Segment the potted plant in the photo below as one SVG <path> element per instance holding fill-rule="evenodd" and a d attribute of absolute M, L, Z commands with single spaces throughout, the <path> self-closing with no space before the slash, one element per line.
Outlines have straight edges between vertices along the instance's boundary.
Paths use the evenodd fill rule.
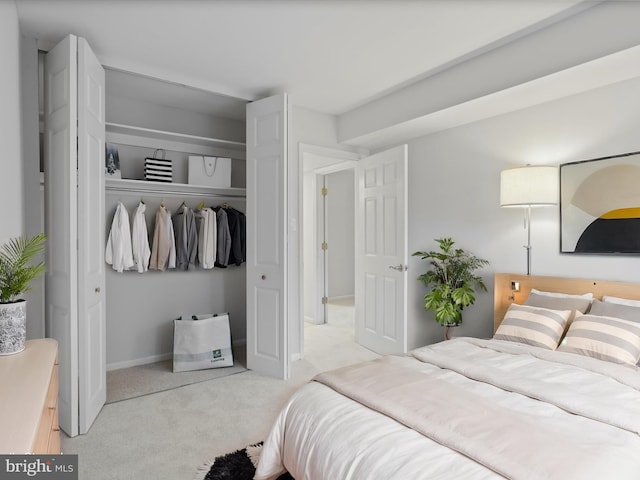
<path fill-rule="evenodd" d="M 43 251 L 46 238 L 45 234 L 38 234 L 30 239 L 19 237 L 11 239 L 0 248 L 0 355 L 7 355 L 20 352 L 25 349 L 26 329 L 26 300 L 17 298 L 23 293 L 31 288 L 31 282 L 45 271 L 44 261 L 30 266 L 31 260 Z"/>
<path fill-rule="evenodd" d="M 475 288 L 486 292 L 487 288 L 480 276 L 473 273 L 478 269 L 490 263 L 486 260 L 479 258 L 460 248 L 454 248 L 455 242 L 450 238 L 435 239 L 439 246 L 439 250 L 432 250 L 427 252 L 417 251 L 413 255 L 429 261 L 430 269 L 417 278 L 430 289 L 424 298 L 425 310 L 434 312 L 436 321 L 445 327 L 445 339 L 449 339 L 449 327 L 458 326 L 462 321 L 462 310 L 475 302 Z"/>

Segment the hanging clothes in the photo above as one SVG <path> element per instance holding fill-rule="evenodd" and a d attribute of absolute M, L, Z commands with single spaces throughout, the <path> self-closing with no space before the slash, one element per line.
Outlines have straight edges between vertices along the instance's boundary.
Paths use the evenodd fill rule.
<path fill-rule="evenodd" d="M 194 267 L 197 253 L 198 241 L 197 230 L 196 226 L 195 215 L 192 209 L 183 204 L 179 211 L 173 217 L 173 221 L 176 243 L 175 247 L 176 251 L 176 268 L 182 270 L 187 270 Z"/>
<path fill-rule="evenodd" d="M 229 258 L 231 247 L 231 238 L 227 215 L 225 211 L 222 207 L 217 207 L 214 209 L 217 219 L 217 253 L 215 266 L 221 268 L 226 268 L 229 263 Z"/>
<path fill-rule="evenodd" d="M 198 262 L 203 269 L 212 269 L 215 264 L 217 249 L 217 221 L 215 212 L 212 208 L 205 207 L 197 212 L 196 217 L 196 222 L 198 226 Z"/>
<path fill-rule="evenodd" d="M 231 246 L 229 258 L 229 264 L 234 264 L 239 267 L 246 259 L 246 218 L 243 213 L 231 207 L 228 207 L 224 209 L 227 215 L 231 240 Z"/>
<path fill-rule="evenodd" d="M 132 251 L 132 247 L 128 212 L 122 203 L 118 201 L 111 228 L 108 238 L 105 253 L 105 261 L 112 266 L 113 269 L 120 273 L 134 266 Z"/>
<path fill-rule="evenodd" d="M 132 221 L 132 231 L 131 236 L 133 259 L 136 268 L 139 273 L 147 272 L 151 255 L 151 251 L 149 246 L 149 242 L 145 216 L 146 206 L 141 200 L 137 208 Z"/>
<path fill-rule="evenodd" d="M 171 217 L 171 212 L 162 205 L 156 211 L 153 242 L 152 247 L 149 269 L 162 271 L 175 268 L 176 262 L 175 237 Z"/>

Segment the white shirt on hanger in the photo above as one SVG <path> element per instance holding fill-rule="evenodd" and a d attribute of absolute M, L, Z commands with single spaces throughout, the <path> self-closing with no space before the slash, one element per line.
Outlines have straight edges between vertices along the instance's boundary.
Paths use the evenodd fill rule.
<path fill-rule="evenodd" d="M 128 213 L 123 204 L 119 201 L 114 215 L 110 232 L 108 238 L 105 254 L 105 261 L 113 266 L 111 267 L 118 272 L 122 272 L 134 266 L 132 251 L 132 247 Z"/>
<path fill-rule="evenodd" d="M 203 269 L 211 269 L 214 267 L 217 250 L 217 231 L 216 214 L 213 209 L 206 207 L 199 211 L 198 221 L 199 225 L 198 240 L 198 259 Z"/>
<path fill-rule="evenodd" d="M 138 206 L 134 215 L 132 223 L 132 247 L 133 259 L 138 272 L 143 273 L 147 271 L 151 254 L 145 217 L 146 205 L 141 201 Z"/>

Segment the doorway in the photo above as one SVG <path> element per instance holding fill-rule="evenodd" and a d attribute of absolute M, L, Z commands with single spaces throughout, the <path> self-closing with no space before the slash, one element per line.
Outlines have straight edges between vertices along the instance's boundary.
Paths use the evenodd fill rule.
<path fill-rule="evenodd" d="M 301 290 L 302 300 L 301 357 L 304 357 L 304 338 L 310 327 L 328 325 L 349 330 L 348 337 L 355 342 L 355 288 L 354 284 L 355 260 L 355 166 L 360 156 L 355 153 L 308 145 L 300 145 L 300 156 L 302 160 L 301 185 L 302 210 L 301 235 L 303 260 L 301 264 Z"/>
<path fill-rule="evenodd" d="M 324 187 L 321 192 L 325 203 L 318 213 L 323 217 L 320 223 L 323 229 L 320 233 L 324 240 L 322 249 L 324 273 L 320 275 L 325 279 L 324 297 L 326 300 L 325 323 L 355 331 L 355 176 L 353 168 L 350 168 L 322 175 Z"/>

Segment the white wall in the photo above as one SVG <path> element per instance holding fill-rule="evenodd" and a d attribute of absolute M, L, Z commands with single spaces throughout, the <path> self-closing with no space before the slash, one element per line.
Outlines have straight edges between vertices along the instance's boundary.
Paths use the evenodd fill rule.
<path fill-rule="evenodd" d="M 409 143 L 409 253 L 435 247 L 434 237 L 452 236 L 458 245 L 491 262 L 481 273 L 489 289 L 489 293 L 478 293 L 476 304 L 463 313 L 463 324 L 454 335 L 490 336 L 492 332 L 493 306 L 493 272 L 526 273 L 526 232 L 523 228 L 522 210 L 499 208 L 499 174 L 502 169 L 528 164 L 556 164 L 636 151 L 640 150 L 640 104 L 634 100 L 640 97 L 640 79 L 635 79 L 417 139 Z M 559 254 L 559 207 L 534 210 L 532 224 L 532 274 L 563 276 L 638 282 L 640 278 L 640 257 Z M 409 266 L 409 321 L 408 332 L 410 348 L 442 340 L 442 330 L 423 308 L 424 286 L 415 279 L 427 266 L 422 260 L 411 256 Z"/>
<path fill-rule="evenodd" d="M 3 205 L 3 212 L 0 216 L 0 244 L 4 244 L 10 238 L 24 234 L 23 168 L 21 108 L 20 69 L 20 34 L 16 6 L 13 1 L 2 1 L 0 5 L 0 49 L 3 67 L 0 71 L 0 143 L 2 147 L 2 160 L 0 160 L 0 205 Z"/>
<path fill-rule="evenodd" d="M 325 179 L 328 192 L 326 199 L 327 211 L 327 241 L 329 246 L 328 251 L 328 298 L 350 296 L 354 295 L 355 246 L 354 242 L 355 228 L 355 204 L 354 173 L 352 169 L 333 173 L 326 175 Z"/>
<path fill-rule="evenodd" d="M 23 168 L 24 232 L 29 238 L 44 231 L 44 188 L 40 181 L 39 110 L 39 94 L 38 49 L 35 39 L 21 36 L 20 42 L 21 74 L 22 129 L 23 151 Z M 32 282 L 32 289 L 23 296 L 28 301 L 27 314 L 27 339 L 45 337 L 44 309 L 44 287 L 45 275 Z"/>
<path fill-rule="evenodd" d="M 43 193 L 40 189 L 39 180 L 37 57 L 35 42 L 20 36 L 16 7 L 14 1 L 2 1 L 0 5 L 0 57 L 4 63 L 0 73 L 0 143 L 2 147 L 2 158 L 0 162 L 0 204 L 4 206 L 0 219 L 0 244 L 4 244 L 8 239 L 22 235 L 32 236 L 43 231 L 43 212 L 42 207 Z M 44 275 L 30 284 L 33 289 L 22 296 L 28 301 L 26 326 L 28 339 L 44 337 Z"/>

